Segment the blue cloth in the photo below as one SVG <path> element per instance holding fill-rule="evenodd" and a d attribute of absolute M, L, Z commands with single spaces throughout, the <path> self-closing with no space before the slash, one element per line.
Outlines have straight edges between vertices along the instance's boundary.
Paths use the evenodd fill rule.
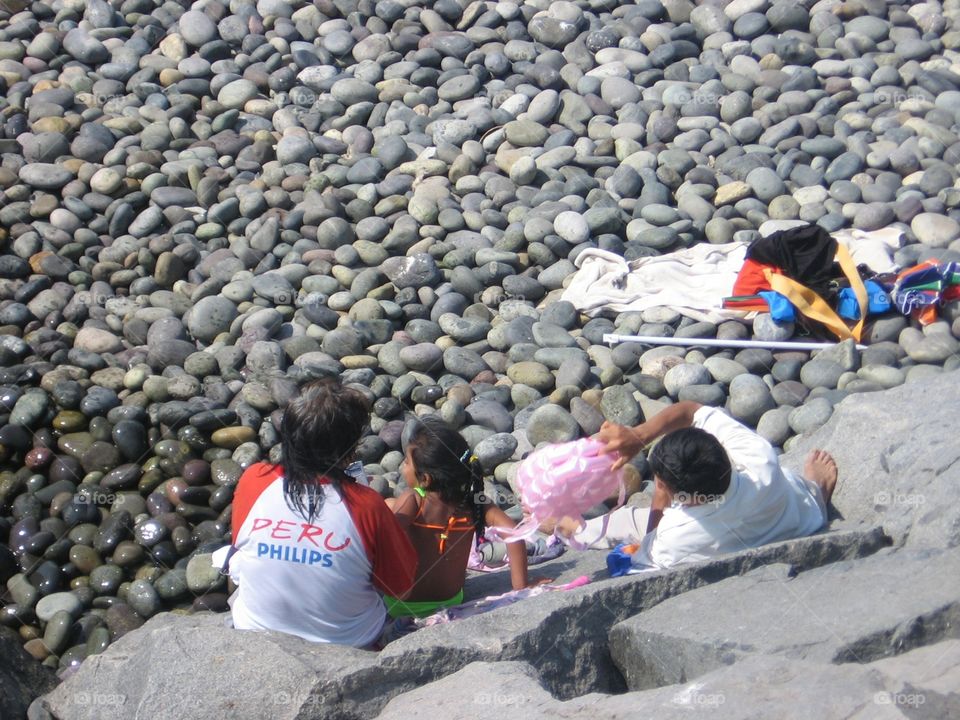
<path fill-rule="evenodd" d="M 877 283 L 868 279 L 865 283 L 868 299 L 868 315 L 883 313 L 891 309 L 890 297 L 884 289 Z M 853 288 L 844 288 L 839 292 L 837 311 L 841 317 L 850 320 L 860 320 L 860 309 Z"/>
<path fill-rule="evenodd" d="M 762 291 L 758 293 L 763 299 L 767 301 L 770 311 L 771 318 L 776 322 L 780 323 L 787 322 L 794 322 L 796 319 L 796 309 L 792 303 L 783 295 L 775 291 Z"/>
<path fill-rule="evenodd" d="M 632 554 L 624 551 L 626 544 L 621 543 L 614 548 L 608 555 L 606 559 L 608 570 L 612 577 L 618 577 L 627 575 L 632 568 Z"/>

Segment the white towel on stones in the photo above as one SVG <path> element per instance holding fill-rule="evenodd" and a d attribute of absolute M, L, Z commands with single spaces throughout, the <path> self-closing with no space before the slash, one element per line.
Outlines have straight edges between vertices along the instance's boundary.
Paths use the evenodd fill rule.
<path fill-rule="evenodd" d="M 855 229 L 844 229 L 831 234 L 839 242 L 846 246 L 856 265 L 865 265 L 874 272 L 880 274 L 899 271 L 900 267 L 893 260 L 894 253 L 903 245 L 904 233 L 894 226 L 871 231 L 866 231 Z"/>
<path fill-rule="evenodd" d="M 596 316 L 606 309 L 616 312 L 639 311 L 655 307 L 670 307 L 696 320 L 717 323 L 727 320 L 748 318 L 746 312 L 722 309 L 723 299 L 731 295 L 734 284 L 745 258 L 747 242 L 717 244 L 702 243 L 665 255 L 639 258 L 630 262 L 615 253 L 597 249 L 585 249 L 574 262 L 579 269 L 560 298 L 571 302 L 578 310 L 590 316 Z"/>

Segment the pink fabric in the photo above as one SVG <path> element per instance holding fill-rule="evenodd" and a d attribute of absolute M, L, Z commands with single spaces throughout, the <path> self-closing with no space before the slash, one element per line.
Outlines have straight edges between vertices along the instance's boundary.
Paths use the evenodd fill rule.
<path fill-rule="evenodd" d="M 487 537 L 494 535 L 507 542 L 515 542 L 532 537 L 543 522 L 551 518 L 570 517 L 583 523 L 582 513 L 604 501 L 619 489 L 619 504 L 623 504 L 625 488 L 623 471 L 611 469 L 618 456 L 604 452 L 604 443 L 594 438 L 586 438 L 575 441 L 548 445 L 538 449 L 520 463 L 515 482 L 527 517 L 512 531 L 499 528 L 488 528 Z"/>

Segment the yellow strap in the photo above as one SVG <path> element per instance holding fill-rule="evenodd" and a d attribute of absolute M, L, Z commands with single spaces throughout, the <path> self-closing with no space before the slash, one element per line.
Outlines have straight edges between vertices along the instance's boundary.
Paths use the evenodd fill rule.
<path fill-rule="evenodd" d="M 767 277 L 773 290 L 785 296 L 797 309 L 801 314 L 824 325 L 840 339 L 844 340 L 853 337 L 852 332 L 843 321 L 823 299 L 813 291 L 805 286 L 783 275 L 773 273 L 769 269 L 763 272 Z"/>
<path fill-rule="evenodd" d="M 774 291 L 778 292 L 790 300 L 801 314 L 821 323 L 834 333 L 841 340 L 852 339 L 860 341 L 868 309 L 867 291 L 845 246 L 838 242 L 836 258 L 849 282 L 857 299 L 860 310 L 860 319 L 851 330 L 846 324 L 826 302 L 811 289 L 783 275 L 774 273 L 769 269 L 764 269 L 764 274 Z"/>

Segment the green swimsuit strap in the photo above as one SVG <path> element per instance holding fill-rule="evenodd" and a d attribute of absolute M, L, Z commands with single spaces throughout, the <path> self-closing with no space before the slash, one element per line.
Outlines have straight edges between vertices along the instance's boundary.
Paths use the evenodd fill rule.
<path fill-rule="evenodd" d="M 422 499 L 426 497 L 427 491 L 422 487 L 418 486 L 412 489 L 414 489 L 414 490 Z"/>

